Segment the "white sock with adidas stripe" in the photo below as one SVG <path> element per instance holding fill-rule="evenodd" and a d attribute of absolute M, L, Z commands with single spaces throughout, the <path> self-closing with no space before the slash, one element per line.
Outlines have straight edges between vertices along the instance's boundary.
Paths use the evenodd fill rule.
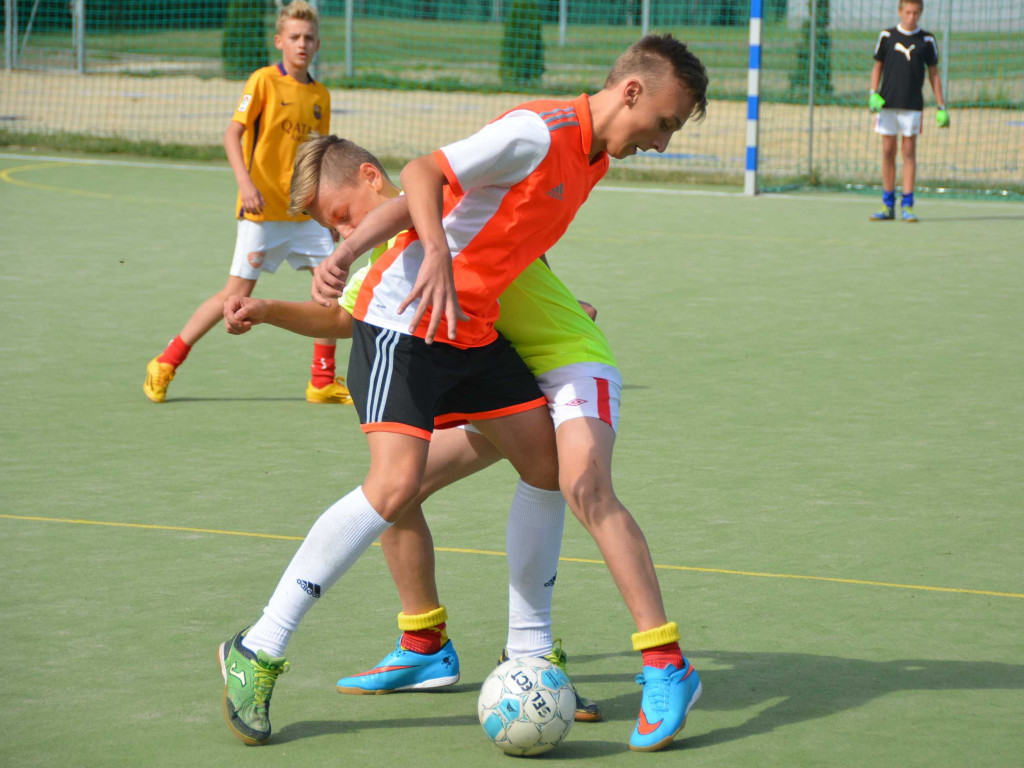
<path fill-rule="evenodd" d="M 550 652 L 553 640 L 551 625 L 551 606 L 565 517 L 565 501 L 560 491 L 549 491 L 535 488 L 520 480 L 511 505 L 506 531 L 506 547 L 509 571 L 509 625 L 506 649 L 510 658 L 542 656 Z"/>
<path fill-rule="evenodd" d="M 391 524 L 382 518 L 372 507 L 359 487 L 330 507 L 316 521 L 286 570 L 259 620 L 242 640 L 243 645 L 254 652 L 261 649 L 273 657 L 282 656 L 291 634 L 296 630 L 304 615 L 317 601 L 351 566 Z"/>

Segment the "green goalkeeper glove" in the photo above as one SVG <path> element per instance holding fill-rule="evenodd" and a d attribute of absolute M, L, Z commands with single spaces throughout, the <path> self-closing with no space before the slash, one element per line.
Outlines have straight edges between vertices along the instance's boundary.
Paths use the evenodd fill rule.
<path fill-rule="evenodd" d="M 884 98 L 877 92 L 871 92 L 869 99 L 869 107 L 872 112 L 880 112 L 884 106 L 885 102 Z"/>
<path fill-rule="evenodd" d="M 938 128 L 948 128 L 950 125 L 950 120 L 948 112 L 946 111 L 944 107 L 939 107 L 936 113 L 936 121 Z"/>

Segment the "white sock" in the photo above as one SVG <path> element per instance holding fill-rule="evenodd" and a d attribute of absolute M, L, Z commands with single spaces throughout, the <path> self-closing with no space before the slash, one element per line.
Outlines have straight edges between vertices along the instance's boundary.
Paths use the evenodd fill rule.
<path fill-rule="evenodd" d="M 509 658 L 541 656 L 550 652 L 552 646 L 551 611 L 553 590 L 556 577 L 565 517 L 565 501 L 560 491 L 547 491 L 533 487 L 520 480 L 511 504 L 506 532 L 506 548 L 509 571 L 509 627 L 506 648 Z"/>
<path fill-rule="evenodd" d="M 356 561 L 362 554 L 391 525 L 374 510 L 359 487 L 330 507 L 316 521 L 286 570 L 259 620 L 242 640 L 242 644 L 251 651 L 263 650 L 272 657 L 282 656 L 289 639 L 306 613 L 315 603 Z"/>

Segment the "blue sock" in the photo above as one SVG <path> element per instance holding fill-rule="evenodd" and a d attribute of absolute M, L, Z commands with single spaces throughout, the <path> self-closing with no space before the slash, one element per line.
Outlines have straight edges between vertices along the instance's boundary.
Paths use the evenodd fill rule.
<path fill-rule="evenodd" d="M 914 192 L 908 193 L 903 193 L 901 203 L 901 208 L 909 208 L 913 207 L 914 203 Z"/>
<path fill-rule="evenodd" d="M 891 191 L 883 191 L 883 203 L 886 207 L 891 208 L 895 206 L 895 190 Z"/>

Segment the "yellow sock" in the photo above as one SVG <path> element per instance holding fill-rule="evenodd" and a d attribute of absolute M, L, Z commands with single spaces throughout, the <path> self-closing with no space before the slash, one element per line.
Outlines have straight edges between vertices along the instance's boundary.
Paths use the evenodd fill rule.
<path fill-rule="evenodd" d="M 639 651 L 660 646 L 679 641 L 680 637 L 678 626 L 675 622 L 668 622 L 667 624 L 645 631 L 632 634 L 632 642 L 633 650 Z"/>
<path fill-rule="evenodd" d="M 437 653 L 449 640 L 446 629 L 447 612 L 444 606 L 439 607 L 426 613 L 409 615 L 401 611 L 398 615 L 398 628 L 404 632 L 400 643 L 403 648 L 422 654 Z"/>

